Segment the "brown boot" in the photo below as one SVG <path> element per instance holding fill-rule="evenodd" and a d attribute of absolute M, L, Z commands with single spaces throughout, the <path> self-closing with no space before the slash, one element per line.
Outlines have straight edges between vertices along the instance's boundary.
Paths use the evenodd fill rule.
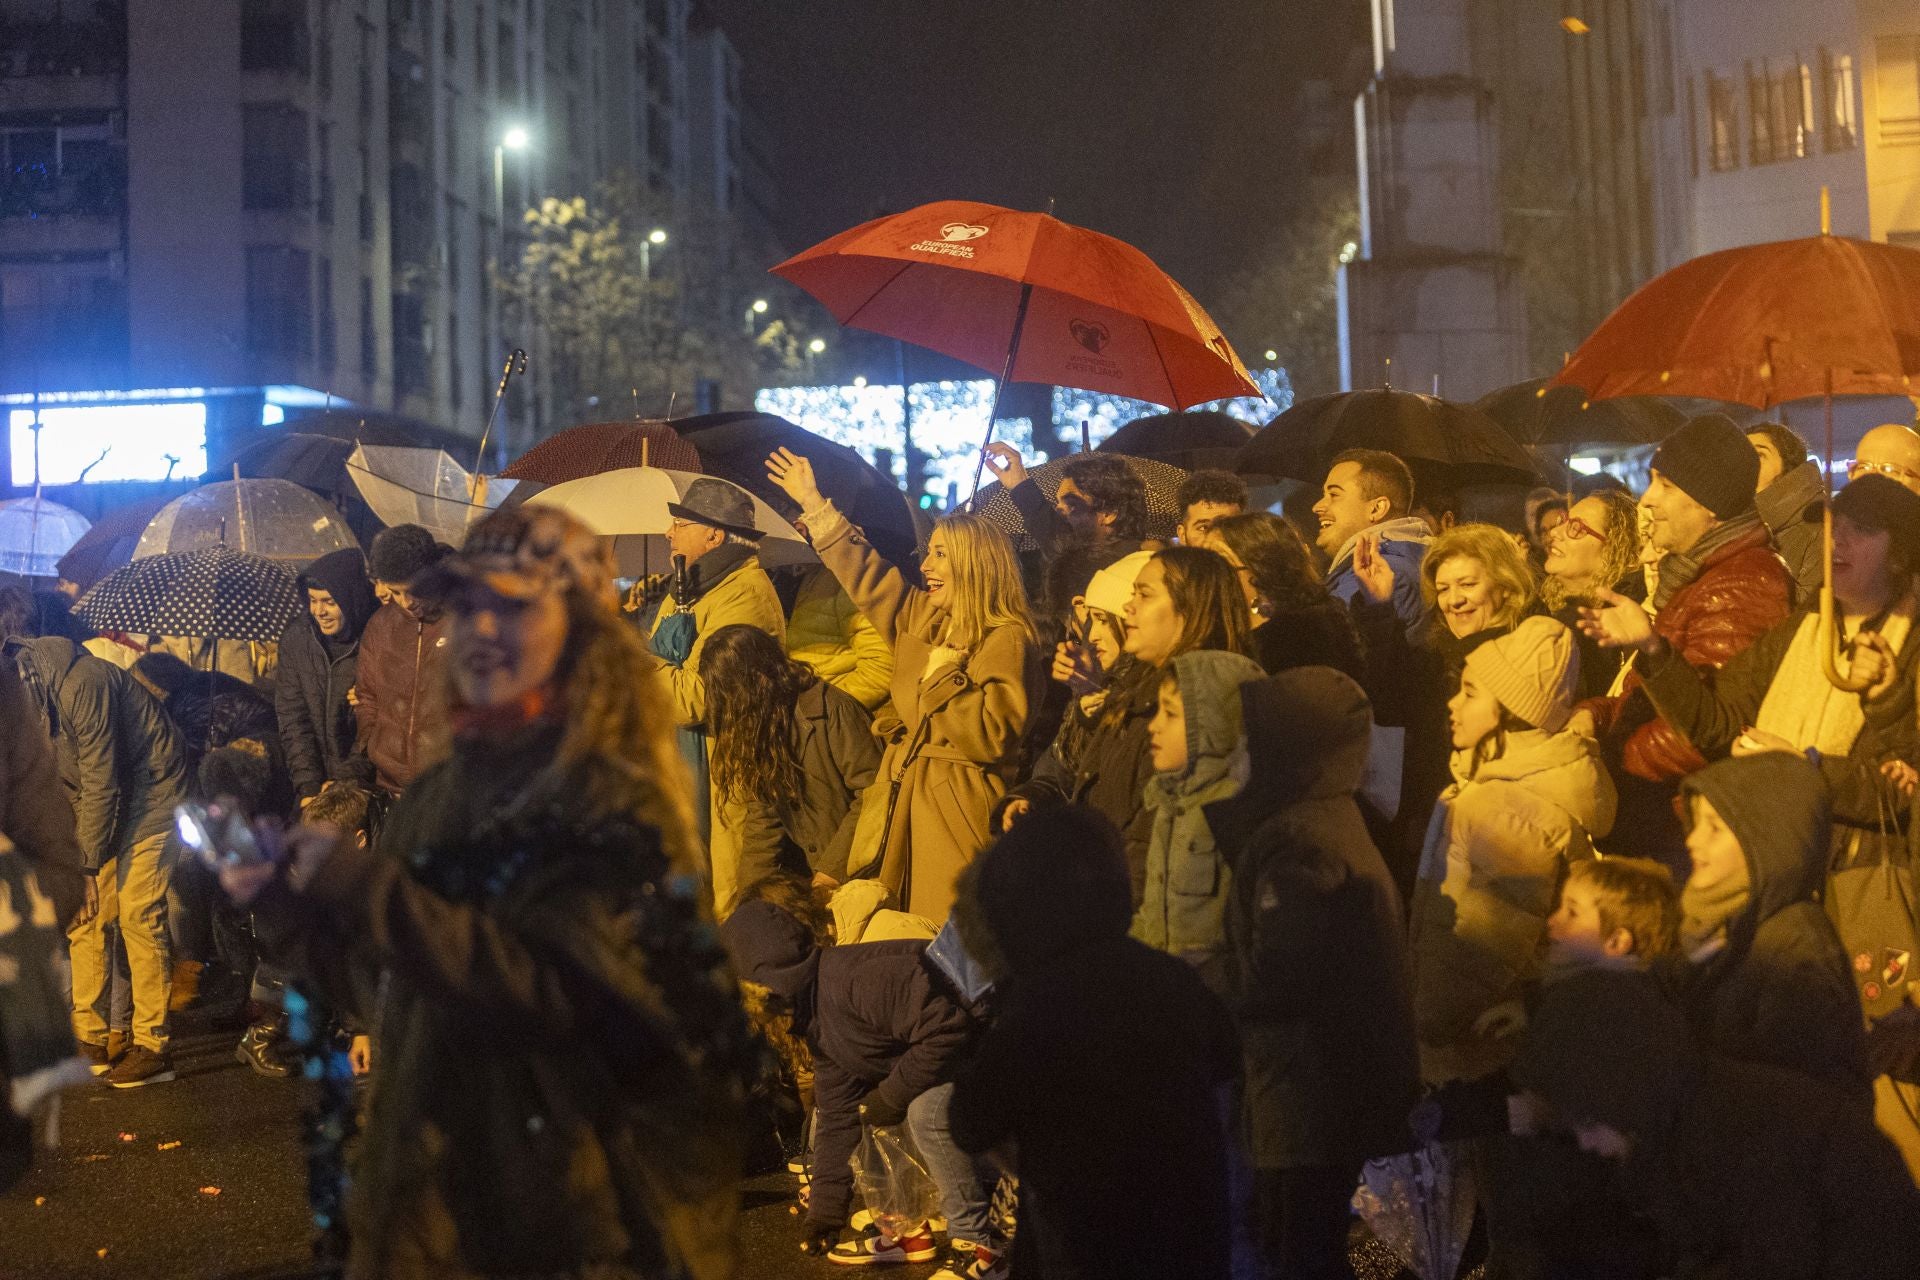
<path fill-rule="evenodd" d="M 108 1035 L 106 1046 L 106 1055 L 109 1066 L 117 1064 L 131 1046 L 131 1037 L 130 1032 L 111 1030 Z"/>
<path fill-rule="evenodd" d="M 180 1012 L 191 1008 L 198 999 L 201 975 L 205 967 L 204 963 L 192 961 L 176 961 L 172 968 L 171 991 L 168 1003 L 168 1012 Z"/>

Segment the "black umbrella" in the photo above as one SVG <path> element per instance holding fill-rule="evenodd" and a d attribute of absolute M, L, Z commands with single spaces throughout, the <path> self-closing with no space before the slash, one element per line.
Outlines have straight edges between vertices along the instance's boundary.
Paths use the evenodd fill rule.
<path fill-rule="evenodd" d="M 1233 469 L 1243 474 L 1285 477 L 1318 484 L 1335 454 L 1354 448 L 1382 450 L 1403 458 L 1418 476 L 1432 476 L 1454 490 L 1473 485 L 1536 485 L 1541 471 L 1518 442 L 1493 419 L 1475 407 L 1420 394 L 1390 389 L 1373 389 L 1315 397 L 1295 404 L 1261 429 L 1239 454 Z"/>
<path fill-rule="evenodd" d="M 1524 382 L 1490 393 L 1475 404 L 1523 444 L 1567 447 L 1588 444 L 1639 446 L 1657 443 L 1685 422 L 1685 413 L 1677 405 L 1652 397 L 1630 397 L 1590 402 L 1579 388 L 1550 386 L 1542 379 Z"/>
<path fill-rule="evenodd" d="M 349 492 L 345 463 L 356 445 L 352 440 L 294 430 L 256 437 L 207 472 L 214 480 L 231 478 L 236 467 L 241 478 L 279 478 L 331 497 Z"/>
<path fill-rule="evenodd" d="M 1124 424 L 1096 448 L 1100 451 L 1160 461 L 1189 471 L 1209 468 L 1230 469 L 1238 453 L 1253 438 L 1253 427 L 1223 412 L 1202 410 L 1148 415 Z"/>
<path fill-rule="evenodd" d="M 784 418 L 759 412 L 739 411 L 671 420 L 672 427 L 697 448 L 703 471 L 735 483 L 783 514 L 792 512 L 792 502 L 766 475 L 765 460 L 780 447 L 810 460 L 819 487 L 843 515 L 860 528 L 874 548 L 896 565 L 913 566 L 918 544 L 907 500 L 893 481 L 850 448 L 825 439 Z"/>
<path fill-rule="evenodd" d="M 141 536 L 158 512 L 172 501 L 173 495 L 164 495 L 116 507 L 101 516 L 58 561 L 56 567 L 60 577 L 77 584 L 83 592 L 130 561 Z"/>
<path fill-rule="evenodd" d="M 1148 513 L 1147 536 L 1152 539 L 1169 540 L 1182 513 L 1177 496 L 1188 473 L 1167 463 L 1121 454 L 1127 464 L 1145 487 Z M 999 481 L 983 485 L 971 509 L 1005 531 L 1020 550 L 1034 550 L 1038 545 L 1027 532 L 1023 517 Z M 1028 469 L 1029 480 L 1052 502 L 1070 457 L 1053 460 Z"/>
<path fill-rule="evenodd" d="M 303 604 L 292 571 L 260 556 L 239 552 L 222 545 L 140 559 L 112 572 L 80 598 L 73 613 L 96 630 L 254 641 L 276 641 Z"/>

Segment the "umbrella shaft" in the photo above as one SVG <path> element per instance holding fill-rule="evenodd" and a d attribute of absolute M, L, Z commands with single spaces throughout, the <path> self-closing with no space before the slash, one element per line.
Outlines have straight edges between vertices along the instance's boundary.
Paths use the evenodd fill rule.
<path fill-rule="evenodd" d="M 1032 284 L 1023 284 L 1003 369 L 997 383 L 982 450 L 976 465 L 976 472 L 969 500 L 970 505 L 977 496 L 985 467 L 986 445 L 992 444 L 994 427 L 998 417 L 1003 395 L 1013 369 L 1032 295 Z"/>

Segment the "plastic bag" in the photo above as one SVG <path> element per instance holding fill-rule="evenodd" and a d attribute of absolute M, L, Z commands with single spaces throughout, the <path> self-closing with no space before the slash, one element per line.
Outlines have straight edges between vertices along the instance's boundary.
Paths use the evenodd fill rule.
<path fill-rule="evenodd" d="M 852 1159 L 855 1187 L 878 1229 L 895 1240 L 912 1233 L 936 1214 L 939 1207 L 939 1190 L 921 1161 L 907 1134 L 901 1128 L 867 1126 Z"/>
<path fill-rule="evenodd" d="M 1474 1178 L 1465 1143 L 1426 1142 L 1410 1153 L 1367 1162 L 1353 1203 L 1373 1235 L 1422 1280 L 1452 1280 L 1457 1271 L 1472 1224 L 1476 1201 Z"/>

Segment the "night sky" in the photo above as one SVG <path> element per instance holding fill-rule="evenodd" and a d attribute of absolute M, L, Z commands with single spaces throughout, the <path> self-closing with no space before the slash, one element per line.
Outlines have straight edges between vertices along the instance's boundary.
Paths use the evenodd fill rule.
<path fill-rule="evenodd" d="M 1355 0 L 743 0 L 704 0 L 746 61 L 748 92 L 763 120 L 780 192 L 779 225 L 793 251 L 881 213 L 948 197 L 1038 209 L 1054 198 L 1056 216 L 1123 238 L 1143 249 L 1202 299 L 1262 242 L 1290 189 L 1295 89 L 1301 75 L 1326 74 L 1334 15 L 1353 13 Z"/>

